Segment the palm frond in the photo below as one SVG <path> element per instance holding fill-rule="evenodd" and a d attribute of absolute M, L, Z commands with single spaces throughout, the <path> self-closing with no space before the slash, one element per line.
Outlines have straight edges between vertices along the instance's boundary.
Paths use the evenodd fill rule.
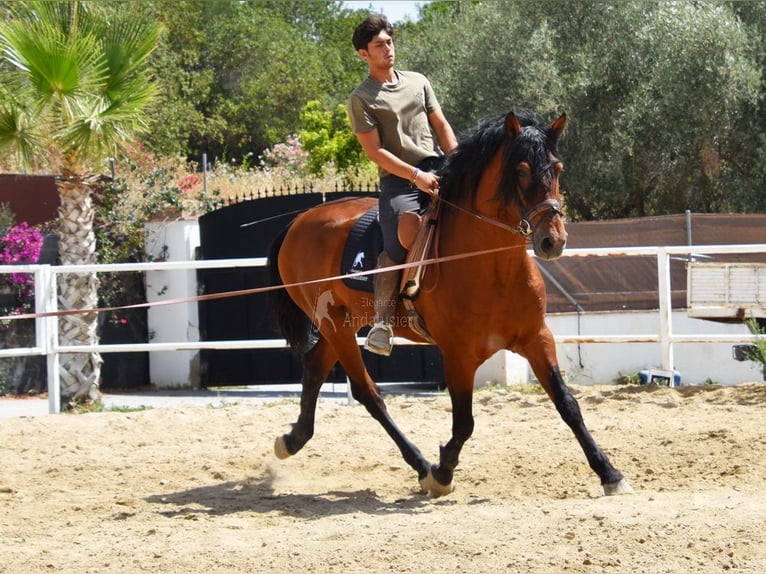
<path fill-rule="evenodd" d="M 6 150 L 15 156 L 19 166 L 35 166 L 36 159 L 44 148 L 41 138 L 34 128 L 34 122 L 30 120 L 30 115 L 27 110 L 12 98 L 3 98 L 3 102 L 0 106 L 0 150 Z"/>
<path fill-rule="evenodd" d="M 65 1 L 32 0 L 19 2 L 14 11 L 14 18 L 0 22 L 0 52 L 15 71 L 17 84 L 23 87 L 27 96 L 28 126 L 33 124 L 32 117 L 47 126 L 38 133 L 38 138 L 49 137 L 48 143 L 59 149 L 62 156 L 71 161 L 83 161 L 105 151 L 112 153 L 144 126 L 144 112 L 156 91 L 149 82 L 145 64 L 160 38 L 161 27 L 155 23 L 136 18 L 129 11 L 112 20 L 105 20 L 98 10 L 75 0 Z M 5 129 L 19 132 L 18 117 L 8 108 Z"/>
<path fill-rule="evenodd" d="M 45 148 L 44 137 L 40 132 L 40 124 L 37 120 L 39 111 L 25 86 L 12 75 L 2 74 L 0 78 L 0 149 L 5 154 L 14 156 L 19 166 L 23 168 L 36 166 L 36 158 L 46 155 L 42 152 Z"/>
<path fill-rule="evenodd" d="M 135 82 L 130 85 L 130 89 L 124 91 L 126 95 L 121 98 L 113 100 L 105 96 L 91 100 L 80 109 L 74 119 L 59 134 L 58 139 L 64 148 L 78 151 L 85 157 L 94 157 L 100 154 L 113 154 L 146 128 L 145 113 L 148 104 L 156 95 L 155 85 L 145 84 L 139 85 Z"/>
<path fill-rule="evenodd" d="M 158 43 L 162 32 L 161 25 L 148 21 L 124 20 L 110 22 L 100 36 L 102 50 L 108 65 L 109 73 L 105 92 L 109 94 L 121 93 L 133 76 L 144 70 L 145 65 Z"/>

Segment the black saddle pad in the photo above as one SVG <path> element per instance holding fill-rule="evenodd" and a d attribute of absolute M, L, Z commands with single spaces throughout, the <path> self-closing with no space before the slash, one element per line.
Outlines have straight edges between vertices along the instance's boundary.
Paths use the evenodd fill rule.
<path fill-rule="evenodd" d="M 383 238 L 378 219 L 378 207 L 375 206 L 360 217 L 353 226 L 344 248 L 341 263 L 341 274 L 344 275 L 357 272 L 372 270 L 376 268 L 378 255 L 383 251 Z M 347 277 L 342 280 L 346 285 L 354 289 L 370 292 L 374 292 L 373 281 L 374 274 L 351 277 Z"/>

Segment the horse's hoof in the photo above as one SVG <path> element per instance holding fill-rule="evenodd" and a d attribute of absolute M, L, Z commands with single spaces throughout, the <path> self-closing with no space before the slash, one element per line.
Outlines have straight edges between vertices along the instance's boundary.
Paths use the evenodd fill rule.
<path fill-rule="evenodd" d="M 451 481 L 447 486 L 440 483 L 433 477 L 433 473 L 429 470 L 428 474 L 420 481 L 420 485 L 422 492 L 428 494 L 431 498 L 436 498 L 450 494 L 454 491 L 454 485 Z"/>
<path fill-rule="evenodd" d="M 286 443 L 284 436 L 280 436 L 276 438 L 274 445 L 274 452 L 276 457 L 280 459 L 285 459 L 291 456 L 291 454 L 288 449 Z"/>
<path fill-rule="evenodd" d="M 607 484 L 603 485 L 605 495 L 609 496 L 618 495 L 635 494 L 634 490 L 624 478 L 619 481 L 615 483 Z"/>

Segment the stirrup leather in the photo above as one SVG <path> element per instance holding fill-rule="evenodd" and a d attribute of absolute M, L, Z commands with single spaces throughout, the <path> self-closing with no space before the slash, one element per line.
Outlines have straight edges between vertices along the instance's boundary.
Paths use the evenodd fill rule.
<path fill-rule="evenodd" d="M 400 230 L 407 229 L 407 233 L 400 233 L 400 242 L 403 235 L 408 235 L 409 245 L 402 243 L 408 250 L 406 263 L 421 262 L 428 258 L 435 235 L 441 203 L 437 200 L 432 207 L 422 218 L 415 213 L 404 213 L 400 218 Z M 427 266 L 420 265 L 407 268 L 403 271 L 400 292 L 402 298 L 414 300 L 418 297 L 421 285 Z"/>

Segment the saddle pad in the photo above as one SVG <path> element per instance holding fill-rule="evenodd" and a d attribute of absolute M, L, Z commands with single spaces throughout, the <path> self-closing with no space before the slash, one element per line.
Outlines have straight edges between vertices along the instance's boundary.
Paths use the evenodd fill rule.
<path fill-rule="evenodd" d="M 341 274 L 345 275 L 351 273 L 376 269 L 378 255 L 383 251 L 383 238 L 378 219 L 378 207 L 375 206 L 361 216 L 353 226 L 345 245 L 341 261 Z M 348 277 L 342 280 L 349 287 L 360 291 L 374 292 L 373 281 L 374 275 L 362 275 L 364 276 Z"/>

